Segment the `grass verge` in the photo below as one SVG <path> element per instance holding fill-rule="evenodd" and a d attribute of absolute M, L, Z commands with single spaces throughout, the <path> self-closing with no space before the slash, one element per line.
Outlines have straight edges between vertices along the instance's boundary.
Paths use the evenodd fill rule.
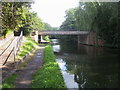
<path fill-rule="evenodd" d="M 19 50 L 17 58 L 19 60 L 20 59 L 33 49 L 35 49 L 39 48 L 38 45 L 38 43 L 37 43 L 33 40 L 30 38 L 25 37 L 24 40 L 26 42 L 23 42 L 20 48 L 20 52 Z"/>
<path fill-rule="evenodd" d="M 51 46 L 49 45 L 47 45 L 44 51 L 44 64 L 40 69 L 36 70 L 38 71 L 34 74 L 31 86 L 33 88 L 66 88 L 63 78 L 58 65 L 56 61 L 55 60 L 56 58 L 54 54 Z"/>
<path fill-rule="evenodd" d="M 17 57 L 17 60 L 19 60 L 24 56 L 28 53 L 30 54 L 28 55 L 30 56 L 26 57 L 24 61 L 22 61 L 22 63 L 17 66 L 17 69 L 20 69 L 25 67 L 29 61 L 33 59 L 34 55 L 37 50 L 38 49 L 39 49 L 38 43 L 37 43 L 30 38 L 25 37 L 24 40 L 26 42 L 23 42 L 20 48 L 20 52 L 19 50 Z M 33 51 L 33 49 L 35 50 L 31 53 L 29 53 L 32 49 Z"/>
<path fill-rule="evenodd" d="M 3 83 L 2 82 L 2 86 L 3 90 L 5 88 L 14 88 L 15 86 L 15 82 L 17 78 L 18 75 L 16 74 L 12 74 L 11 76 L 7 77 Z"/>

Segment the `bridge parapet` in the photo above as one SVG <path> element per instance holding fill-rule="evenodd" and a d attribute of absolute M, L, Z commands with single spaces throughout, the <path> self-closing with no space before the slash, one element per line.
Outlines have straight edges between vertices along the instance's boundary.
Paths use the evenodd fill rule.
<path fill-rule="evenodd" d="M 78 35 L 89 34 L 89 32 L 87 31 L 60 31 L 58 30 L 54 31 L 50 30 L 52 31 L 39 31 L 39 35 Z"/>

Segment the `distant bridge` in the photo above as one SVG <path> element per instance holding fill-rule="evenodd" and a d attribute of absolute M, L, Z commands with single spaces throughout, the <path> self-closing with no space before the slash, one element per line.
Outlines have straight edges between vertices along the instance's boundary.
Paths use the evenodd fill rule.
<path fill-rule="evenodd" d="M 95 33 L 94 32 L 84 31 L 71 31 L 57 30 L 52 31 L 54 30 L 41 30 L 43 31 L 39 31 L 33 32 L 33 35 L 32 36 L 36 42 L 42 42 L 42 36 L 47 35 L 74 35 L 78 36 L 78 45 L 79 43 L 91 45 L 95 45 Z M 101 46 L 102 44 L 102 42 L 99 38 L 98 43 L 98 45 Z"/>
<path fill-rule="evenodd" d="M 48 31 L 38 31 L 38 35 L 78 35 L 89 34 L 89 32 L 87 31 L 68 31 L 58 30 L 52 31 L 54 30 L 50 30 Z"/>

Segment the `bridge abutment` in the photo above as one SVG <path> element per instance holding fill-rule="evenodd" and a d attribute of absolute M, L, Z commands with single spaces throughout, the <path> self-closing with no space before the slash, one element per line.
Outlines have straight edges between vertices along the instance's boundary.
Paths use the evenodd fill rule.
<path fill-rule="evenodd" d="M 41 43 L 43 40 L 43 36 L 42 35 L 38 35 L 38 43 Z"/>
<path fill-rule="evenodd" d="M 36 32 L 32 32 L 30 37 L 36 42 L 38 43 L 38 31 L 34 31 Z"/>
<path fill-rule="evenodd" d="M 80 43 L 81 44 L 92 45 L 96 45 L 97 44 L 99 46 L 103 46 L 103 43 L 101 39 L 97 39 L 98 41 L 96 44 L 95 37 L 96 39 L 95 34 L 94 32 L 89 32 L 89 34 L 84 34 L 78 35 L 78 47 Z"/>

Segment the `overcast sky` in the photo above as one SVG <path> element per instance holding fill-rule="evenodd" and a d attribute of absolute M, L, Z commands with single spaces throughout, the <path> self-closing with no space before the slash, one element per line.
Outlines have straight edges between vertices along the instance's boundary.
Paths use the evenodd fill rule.
<path fill-rule="evenodd" d="M 64 20 L 65 12 L 67 9 L 77 7 L 78 5 L 79 0 L 35 0 L 35 2 L 32 6 L 33 11 L 37 12 L 39 17 L 43 20 L 43 22 L 49 23 L 52 27 L 59 27 L 65 19 Z"/>

